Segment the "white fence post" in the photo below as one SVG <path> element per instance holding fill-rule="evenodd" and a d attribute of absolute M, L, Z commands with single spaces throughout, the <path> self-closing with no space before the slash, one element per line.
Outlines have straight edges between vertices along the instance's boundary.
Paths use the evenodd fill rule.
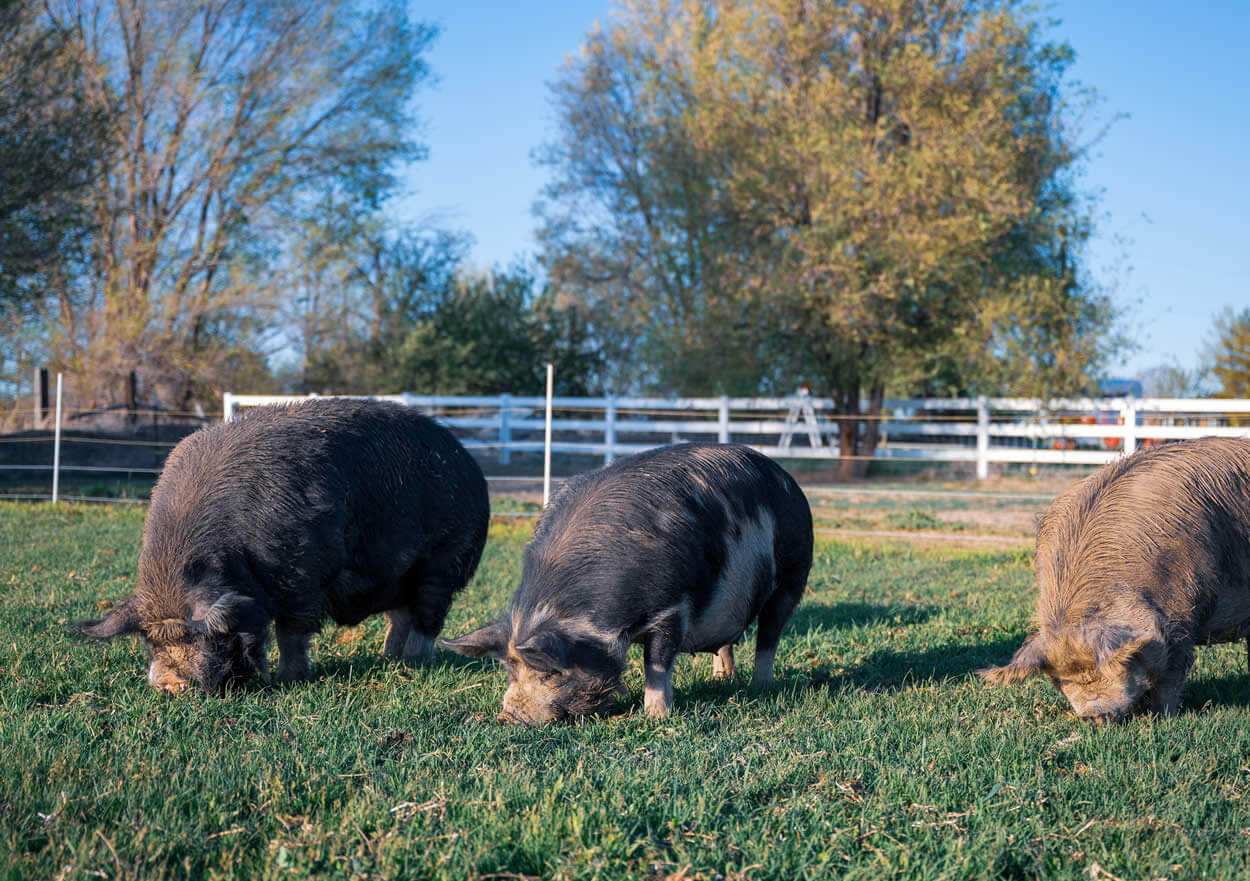
<path fill-rule="evenodd" d="M 616 432 L 616 398 L 615 394 L 609 394 L 605 401 L 604 464 L 611 464 L 615 458 Z"/>
<path fill-rule="evenodd" d="M 989 411 L 988 402 L 985 396 L 978 396 L 977 401 L 976 467 L 976 474 L 978 479 L 988 479 L 989 424 Z"/>
<path fill-rule="evenodd" d="M 506 393 L 500 396 L 499 426 L 499 460 L 501 464 L 510 464 L 510 457 L 511 434 L 510 427 L 511 403 L 511 395 Z"/>
<path fill-rule="evenodd" d="M 729 398 L 723 395 L 719 398 L 718 411 L 718 442 L 724 444 L 730 442 L 730 417 Z"/>
<path fill-rule="evenodd" d="M 59 498 L 59 472 L 61 445 L 62 413 L 62 375 L 59 371 L 57 375 L 54 438 L 54 451 L 52 493 L 52 504 L 58 503 Z"/>
<path fill-rule="evenodd" d="M 1136 430 L 1137 403 L 1135 398 L 1131 396 L 1125 400 L 1121 411 L 1124 430 L 1123 449 L 1126 456 L 1135 451 L 1137 445 Z"/>
<path fill-rule="evenodd" d="M 550 498 L 550 479 L 551 461 L 552 429 L 553 377 L 554 371 L 553 364 L 548 363 L 546 378 L 546 402 L 545 425 L 544 457 L 543 496 L 543 508 L 548 505 Z"/>
<path fill-rule="evenodd" d="M 235 395 L 226 391 L 223 395 L 223 422 L 229 422 L 233 421 L 236 406 Z"/>

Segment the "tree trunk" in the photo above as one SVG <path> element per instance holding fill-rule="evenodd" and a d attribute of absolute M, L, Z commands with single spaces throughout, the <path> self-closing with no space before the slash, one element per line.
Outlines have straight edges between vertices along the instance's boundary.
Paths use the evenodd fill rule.
<path fill-rule="evenodd" d="M 859 448 L 859 453 L 863 458 L 856 461 L 862 466 L 862 472 L 858 476 L 866 479 L 872 458 L 879 443 L 881 432 L 881 419 L 884 397 L 884 384 L 879 381 L 873 384 L 869 390 L 869 418 L 865 425 L 862 441 Z"/>
<path fill-rule="evenodd" d="M 834 396 L 837 413 L 852 417 L 840 419 L 838 431 L 840 452 L 837 472 L 839 480 L 854 481 L 866 479 L 870 463 L 880 439 L 880 419 L 884 398 L 884 385 L 878 381 L 869 388 L 869 409 L 861 431 L 861 421 L 855 418 L 861 415 L 858 383 L 850 383 L 847 387 L 835 389 Z"/>
<path fill-rule="evenodd" d="M 844 418 L 839 420 L 839 445 L 838 478 L 845 481 L 856 480 L 862 476 L 857 470 L 859 445 L 858 441 L 859 423 L 853 418 Z M 858 381 L 854 381 L 834 390 L 834 397 L 837 414 L 853 417 L 858 415 L 859 399 Z"/>

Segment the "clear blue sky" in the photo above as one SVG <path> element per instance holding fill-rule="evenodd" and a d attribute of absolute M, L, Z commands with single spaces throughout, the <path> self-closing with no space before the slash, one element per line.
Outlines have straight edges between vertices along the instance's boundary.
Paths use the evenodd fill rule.
<path fill-rule="evenodd" d="M 1194 367 L 1215 315 L 1223 306 L 1250 307 L 1250 224 L 1250 66 L 1244 42 L 1250 30 L 1250 3 L 1238 0 L 1183 5 L 1123 0 L 1064 0 L 1050 7 L 1050 16 L 1062 20 L 1054 32 L 1077 50 L 1072 76 L 1100 90 L 1104 115 L 1125 114 L 1093 150 L 1086 177 L 1088 188 L 1100 192 L 1103 216 L 1090 258 L 1095 277 L 1115 289 L 1116 300 L 1130 312 L 1127 327 L 1141 348 L 1111 371 L 1124 376 L 1166 361 Z M 413 166 L 405 178 L 411 193 L 396 205 L 395 216 L 463 229 L 475 238 L 472 261 L 483 268 L 502 264 L 536 250 L 530 208 L 544 181 L 544 172 L 532 163 L 532 153 L 553 131 L 546 86 L 595 21 L 610 22 L 612 5 L 608 0 L 558 0 L 537 4 L 438 0 L 412 6 L 413 17 L 441 24 L 443 31 L 428 58 L 439 80 L 417 97 L 430 159 Z"/>

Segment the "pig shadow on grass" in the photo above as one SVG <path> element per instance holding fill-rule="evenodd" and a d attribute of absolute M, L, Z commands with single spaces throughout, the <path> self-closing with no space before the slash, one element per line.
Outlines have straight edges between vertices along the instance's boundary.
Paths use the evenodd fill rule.
<path fill-rule="evenodd" d="M 1196 678 L 1191 676 L 1186 682 L 1182 691 L 1181 712 L 1196 712 L 1209 705 L 1216 706 L 1250 706 L 1250 676 L 1245 671 L 1212 678 Z"/>
<path fill-rule="evenodd" d="M 488 669 L 495 662 L 462 656 L 439 649 L 433 661 L 420 663 L 382 657 L 379 653 L 364 652 L 346 657 L 332 657 L 319 659 L 314 656 L 312 660 L 312 675 L 314 679 L 342 681 L 370 675 L 389 668 L 400 668 L 418 676 L 424 670 L 433 670 L 445 668 Z"/>
<path fill-rule="evenodd" d="M 883 650 L 871 654 L 860 664 L 843 675 L 844 680 L 855 687 L 871 691 L 893 691 L 937 683 L 951 679 L 962 679 L 977 670 L 1006 662 L 1024 641 L 1022 636 L 1003 637 L 992 642 L 975 644 L 951 643 L 916 652 L 902 652 Z"/>
<path fill-rule="evenodd" d="M 934 609 L 927 606 L 899 603 L 878 604 L 862 602 L 844 602 L 827 604 L 813 603 L 800 603 L 790 620 L 782 637 L 804 635 L 815 631 L 832 630 L 883 623 L 899 625 L 910 625 L 922 623 L 933 614 Z"/>
<path fill-rule="evenodd" d="M 1005 662 L 1023 642 L 1023 636 L 1013 636 L 979 644 L 951 643 L 915 652 L 887 650 L 874 652 L 856 666 L 849 668 L 836 668 L 829 665 L 818 665 L 805 672 L 781 670 L 772 687 L 777 691 L 848 687 L 865 692 L 892 692 L 966 678 L 977 670 Z"/>

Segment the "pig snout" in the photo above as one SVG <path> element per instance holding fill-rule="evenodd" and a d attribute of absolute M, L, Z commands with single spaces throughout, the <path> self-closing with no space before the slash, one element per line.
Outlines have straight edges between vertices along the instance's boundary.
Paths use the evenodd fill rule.
<path fill-rule="evenodd" d="M 180 693 L 188 688 L 189 682 L 174 671 L 153 662 L 149 668 L 148 680 L 149 684 L 159 690 L 173 694 Z"/>

